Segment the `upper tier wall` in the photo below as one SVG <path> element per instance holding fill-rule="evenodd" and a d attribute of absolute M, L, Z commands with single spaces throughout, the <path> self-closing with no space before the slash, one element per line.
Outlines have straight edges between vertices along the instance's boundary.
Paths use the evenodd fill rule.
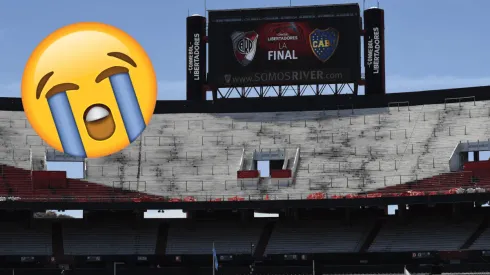
<path fill-rule="evenodd" d="M 380 108 L 344 109 L 325 111 L 211 114 L 205 113 L 156 114 L 140 139 L 123 151 L 109 157 L 87 160 L 87 180 L 111 186 L 123 187 L 161 195 L 259 195 L 267 193 L 281 197 L 302 198 L 316 190 L 324 190 L 333 193 L 341 193 L 365 191 L 449 172 L 448 161 L 455 146 L 461 141 L 487 140 L 490 136 L 490 101 L 474 101 L 461 103 L 457 100 L 443 100 L 440 104 L 409 106 L 405 102 Z M 235 177 L 243 147 L 249 157 L 254 150 L 286 150 L 289 156 L 299 147 L 301 154 L 299 169 L 295 183 L 290 185 L 262 180 L 257 188 L 243 190 Z M 26 168 L 31 168 L 31 159 L 42 160 L 47 147 L 33 131 L 22 112 L 0 111 L 0 157 L 4 163 Z"/>

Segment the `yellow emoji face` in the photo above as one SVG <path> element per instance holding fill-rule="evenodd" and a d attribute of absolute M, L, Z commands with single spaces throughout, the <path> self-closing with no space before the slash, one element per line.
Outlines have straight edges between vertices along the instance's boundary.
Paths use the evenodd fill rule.
<path fill-rule="evenodd" d="M 124 32 L 114 27 L 98 23 L 77 23 L 57 30 L 42 41 L 36 48 L 30 57 L 24 71 L 21 88 L 24 111 L 30 123 L 39 136 L 53 148 L 73 156 L 93 158 L 107 156 L 123 149 L 140 136 L 153 115 L 157 96 L 157 83 L 155 73 L 150 60 L 142 47 L 134 39 Z"/>

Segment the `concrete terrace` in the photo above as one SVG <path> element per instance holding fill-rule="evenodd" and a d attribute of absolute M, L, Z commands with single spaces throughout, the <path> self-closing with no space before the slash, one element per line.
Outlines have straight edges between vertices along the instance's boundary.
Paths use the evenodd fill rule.
<path fill-rule="evenodd" d="M 265 194 L 281 199 L 304 199 L 308 194 L 323 191 L 333 194 L 341 194 L 367 191 L 449 172 L 448 162 L 453 150 L 458 143 L 464 141 L 487 141 L 490 137 L 490 101 L 471 101 L 462 103 L 456 101 L 432 105 L 407 106 L 407 103 L 396 103 L 384 108 L 296 112 L 214 114 L 156 114 L 140 139 L 120 153 L 104 158 L 87 160 L 86 181 L 164 196 L 250 196 L 258 198 Z M 22 112 L 0 111 L 0 161 L 5 164 L 28 169 L 43 169 L 46 150 L 52 150 L 43 143 L 30 126 Z M 236 176 L 243 150 L 247 156 L 251 156 L 254 150 L 285 150 L 290 157 L 300 147 L 300 159 L 298 172 L 294 181 L 289 187 L 262 179 L 258 188 L 243 188 Z"/>

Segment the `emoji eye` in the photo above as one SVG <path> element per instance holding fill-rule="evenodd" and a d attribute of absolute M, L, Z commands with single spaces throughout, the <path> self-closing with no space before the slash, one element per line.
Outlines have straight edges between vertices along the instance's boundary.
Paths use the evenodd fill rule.
<path fill-rule="evenodd" d="M 98 83 L 107 78 L 113 75 L 121 73 L 128 73 L 129 71 L 127 68 L 119 66 L 113 66 L 101 72 L 96 78 L 95 82 Z"/>

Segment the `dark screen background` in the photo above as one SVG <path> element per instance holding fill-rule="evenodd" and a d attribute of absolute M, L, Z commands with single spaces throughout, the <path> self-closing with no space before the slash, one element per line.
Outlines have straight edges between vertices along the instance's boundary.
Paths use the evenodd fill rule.
<path fill-rule="evenodd" d="M 209 82 L 218 86 L 222 84 L 224 75 L 229 74 L 236 76 L 259 72 L 269 72 L 291 70 L 331 69 L 334 73 L 336 68 L 344 71 L 349 70 L 349 78 L 360 79 L 360 30 L 359 17 L 352 16 L 350 17 L 336 17 L 318 18 L 306 20 L 296 20 L 237 22 L 213 22 L 209 24 Z M 321 29 L 334 28 L 339 32 L 339 39 L 337 47 L 333 55 L 325 62 L 320 61 L 313 52 L 310 43 L 310 33 L 316 29 Z M 246 66 L 242 66 L 235 58 L 231 35 L 235 30 L 244 32 L 253 31 L 257 32 L 259 36 L 256 54 L 252 62 Z M 279 44 L 283 45 L 285 43 L 288 50 L 295 50 L 296 60 L 268 60 L 268 50 L 280 51 Z M 267 37 L 276 36 L 277 32 L 286 32 L 290 35 L 298 36 L 299 40 L 291 41 L 281 41 L 269 42 Z"/>

